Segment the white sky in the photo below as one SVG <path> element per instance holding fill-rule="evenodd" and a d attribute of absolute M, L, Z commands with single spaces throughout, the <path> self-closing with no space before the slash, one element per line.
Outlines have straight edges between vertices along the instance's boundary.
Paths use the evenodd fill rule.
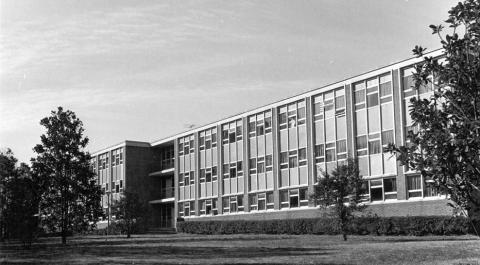
<path fill-rule="evenodd" d="M 83 122 L 90 141 L 89 150 L 94 151 L 126 140 L 153 141 L 185 130 L 188 124 L 201 125 L 263 105 L 401 60 L 411 57 L 411 49 L 418 44 L 433 50 L 441 46 L 427 25 L 440 23 L 447 18 L 447 11 L 458 1 L 432 0 L 388 1 L 384 0 L 336 1 L 309 0 L 207 1 L 138 1 L 2 0 L 0 4 L 0 148 L 11 147 L 20 161 L 27 162 L 34 154 L 32 149 L 44 131 L 38 122 L 58 106 L 73 110 Z"/>

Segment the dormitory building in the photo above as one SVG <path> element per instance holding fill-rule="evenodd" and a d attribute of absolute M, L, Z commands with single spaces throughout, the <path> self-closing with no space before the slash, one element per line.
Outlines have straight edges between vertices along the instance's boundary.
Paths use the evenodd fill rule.
<path fill-rule="evenodd" d="M 417 173 L 399 164 L 392 155 L 383 149 L 390 143 L 404 145 L 407 132 L 414 129 L 408 111 L 409 100 L 413 97 L 424 98 L 434 93 L 429 85 L 414 89 L 412 74 L 414 64 L 422 61 L 421 57 L 406 60 L 328 85 L 302 94 L 153 142 L 126 141 L 94 153 L 91 165 L 104 192 L 102 206 L 107 209 L 110 201 L 118 199 L 121 193 L 126 190 L 137 192 L 148 205 L 154 227 L 175 227 L 177 217 L 183 217 L 186 221 L 207 220 L 302 218 L 320 216 L 320 211 L 309 198 L 322 171 L 330 171 L 349 157 L 358 157 L 360 171 L 368 189 L 367 199 L 371 213 L 384 216 L 450 215 L 452 211 L 447 205 L 445 197 L 426 185 L 427 181 Z M 428 54 L 435 57 L 441 56 L 443 51 L 439 50 Z"/>

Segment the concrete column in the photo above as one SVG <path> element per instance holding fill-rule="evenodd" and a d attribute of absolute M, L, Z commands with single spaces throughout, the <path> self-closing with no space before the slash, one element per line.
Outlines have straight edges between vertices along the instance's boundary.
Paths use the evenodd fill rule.
<path fill-rule="evenodd" d="M 217 175 L 218 194 L 217 209 L 219 215 L 223 213 L 223 205 L 222 201 L 223 189 L 223 171 L 222 144 L 222 130 L 221 125 L 217 125 L 216 127 L 217 135 L 217 170 L 218 177 Z"/>
<path fill-rule="evenodd" d="M 355 142 L 356 144 L 355 137 L 356 125 L 354 111 L 354 101 L 353 96 L 352 85 L 350 84 L 346 84 L 345 87 L 346 114 L 347 134 L 347 154 L 349 158 L 352 158 L 356 156 L 355 151 Z"/>
<path fill-rule="evenodd" d="M 200 181 L 199 174 L 200 161 L 199 156 L 199 132 L 195 132 L 194 134 L 193 132 L 194 140 L 194 146 L 195 166 L 194 172 L 195 176 L 195 210 L 196 216 L 200 216 L 199 201 L 200 186 L 199 179 Z"/>
<path fill-rule="evenodd" d="M 394 127 L 395 141 L 396 145 L 405 145 L 403 134 L 404 128 L 404 121 L 402 113 L 409 114 L 403 111 L 406 106 L 403 106 L 402 93 L 402 89 L 400 71 L 397 69 L 392 71 L 392 85 L 393 93 L 394 115 Z M 404 171 L 404 166 L 401 165 L 399 161 L 397 161 L 397 176 L 396 180 L 397 188 L 397 200 L 403 200 L 407 199 L 407 192 L 406 181 Z"/>
<path fill-rule="evenodd" d="M 178 151 L 179 153 L 178 146 L 178 139 L 174 139 L 173 143 L 174 145 L 174 184 L 173 182 L 174 188 L 174 195 L 175 199 L 174 204 L 174 228 L 176 228 L 177 222 L 176 222 L 178 215 L 178 211 L 179 191 L 179 187 L 178 183 L 179 175 L 179 160 Z"/>
<path fill-rule="evenodd" d="M 273 194 L 274 196 L 274 209 L 279 211 L 280 207 L 280 202 L 278 186 L 278 179 L 280 178 L 279 155 L 280 155 L 279 151 L 278 122 L 278 109 L 273 107 L 272 112 L 272 121 L 273 153 L 273 167 L 274 179 L 273 177 L 274 184 L 273 182 L 274 190 Z"/>
<path fill-rule="evenodd" d="M 314 152 L 314 137 L 313 104 L 313 97 L 306 97 L 306 118 L 307 140 L 307 146 L 308 180 L 308 194 L 314 194 L 314 184 L 316 181 L 316 168 Z M 315 202 L 310 199 L 308 205 L 311 207 L 315 206 Z"/>
<path fill-rule="evenodd" d="M 244 175 L 244 194 L 243 201 L 244 209 L 245 213 L 250 211 L 249 202 L 249 169 L 249 154 L 248 156 L 249 149 L 249 145 L 248 124 L 248 117 L 244 117 L 243 116 L 242 121 L 243 147 L 243 163 L 242 163 Z"/>

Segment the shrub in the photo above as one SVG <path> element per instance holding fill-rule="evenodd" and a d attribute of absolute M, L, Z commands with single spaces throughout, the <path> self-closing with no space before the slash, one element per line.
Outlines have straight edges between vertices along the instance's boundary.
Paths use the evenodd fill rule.
<path fill-rule="evenodd" d="M 321 218 L 317 219 L 295 219 L 273 220 L 247 220 L 225 221 L 193 221 L 189 220 L 177 223 L 177 228 L 178 232 L 199 234 L 245 234 L 249 233 L 262 234 L 326 234 L 330 235 L 342 233 L 340 227 L 336 220 L 329 218 Z M 468 219 L 463 217 L 433 216 L 384 217 L 370 216 L 368 217 L 355 217 L 348 227 L 348 234 L 365 235 L 412 235 L 416 236 L 431 235 L 460 235 L 474 232 L 472 225 Z M 474 223 L 478 226 L 480 223 L 477 219 Z"/>

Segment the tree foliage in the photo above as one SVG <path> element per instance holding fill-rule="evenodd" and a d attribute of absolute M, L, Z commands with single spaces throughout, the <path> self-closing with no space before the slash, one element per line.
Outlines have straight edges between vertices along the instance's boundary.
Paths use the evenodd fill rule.
<path fill-rule="evenodd" d="M 1 210 L 0 214 L 1 218 L 2 238 L 11 238 L 20 239 L 24 244 L 29 246 L 35 237 L 38 226 L 38 212 L 39 188 L 33 179 L 28 165 L 21 163 L 18 168 L 16 165 L 17 160 L 9 148 L 4 152 L 0 152 L 0 168 Z"/>
<path fill-rule="evenodd" d="M 128 191 L 124 191 L 119 200 L 114 202 L 111 208 L 113 213 L 127 235 L 127 238 L 130 238 L 131 234 L 135 231 L 135 227 L 142 222 L 145 221 L 147 210 L 144 203 L 140 199 L 137 193 L 132 192 Z"/>
<path fill-rule="evenodd" d="M 407 146 L 389 146 L 390 150 L 396 153 L 399 160 L 409 167 L 418 171 L 436 187 L 441 191 L 449 195 L 451 200 L 463 209 L 467 210 L 470 216 L 479 215 L 480 201 L 480 89 L 480 0 L 468 0 L 459 3 L 450 10 L 446 22 L 451 33 L 444 34 L 445 27 L 441 25 L 430 25 L 432 30 L 440 39 L 444 54 L 440 59 L 424 55 L 425 49 L 417 45 L 412 52 L 419 57 L 424 57 L 424 61 L 415 66 L 416 72 L 413 76 L 416 89 L 433 84 L 434 93 L 431 97 L 422 99 L 412 98 L 409 112 L 416 130 L 409 131 L 407 137 Z"/>
<path fill-rule="evenodd" d="M 81 120 L 76 117 L 75 113 L 69 110 L 64 111 L 62 107 L 58 107 L 58 111 L 52 111 L 50 116 L 41 120 L 40 124 L 45 127 L 46 131 L 41 137 L 41 143 L 33 147 L 38 156 L 32 160 L 32 165 L 34 176 L 40 184 L 43 191 L 40 202 L 41 215 L 43 224 L 51 231 L 60 231 L 62 236 L 62 243 L 66 244 L 66 235 L 75 231 L 79 232 L 93 227 L 102 213 L 100 205 L 101 190 L 95 181 L 95 174 L 89 169 L 90 155 L 84 149 L 88 143 L 88 138 L 83 135 L 84 130 Z"/>
<path fill-rule="evenodd" d="M 359 172 L 358 164 L 357 160 L 352 159 L 348 159 L 346 163 L 342 165 L 340 165 L 330 173 L 324 172 L 323 175 L 318 178 L 318 185 L 315 186 L 315 192 L 313 197 L 317 204 L 331 212 L 340 225 L 344 240 L 347 240 L 348 226 L 354 216 L 353 214 L 362 210 L 366 207 L 361 204 L 362 200 L 362 194 L 364 194 L 363 183 L 363 179 Z"/>

